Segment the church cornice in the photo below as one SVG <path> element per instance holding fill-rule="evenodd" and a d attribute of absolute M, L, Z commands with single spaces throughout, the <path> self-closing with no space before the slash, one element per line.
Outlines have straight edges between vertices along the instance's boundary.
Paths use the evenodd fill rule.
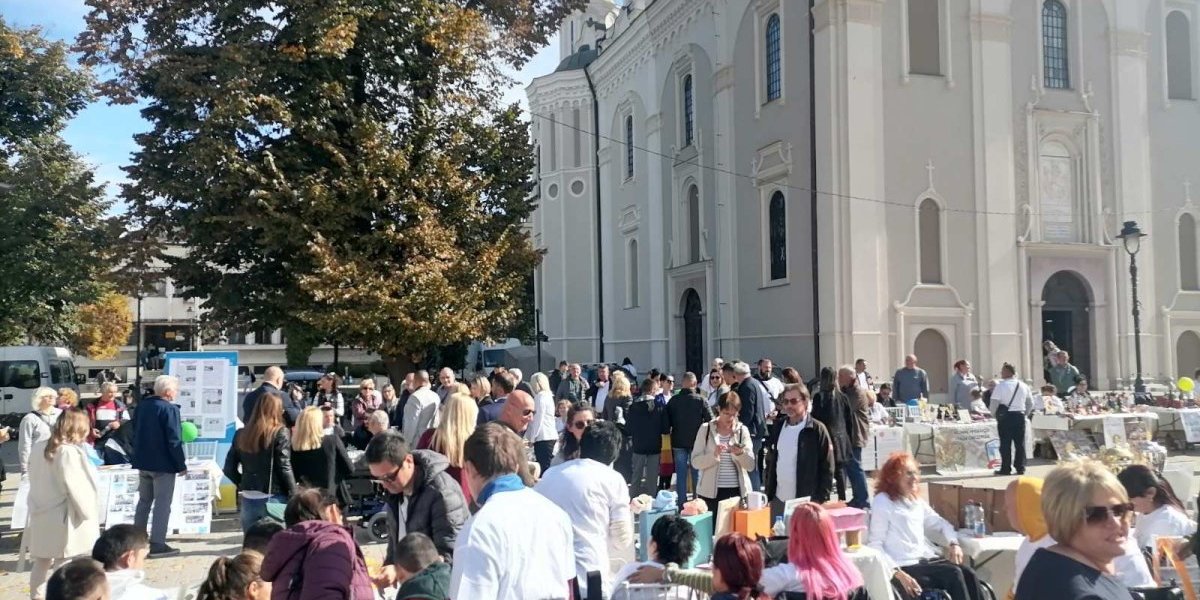
<path fill-rule="evenodd" d="M 656 53 L 664 47 L 669 47 L 700 15 L 713 10 L 713 0 L 689 1 L 653 2 L 617 37 L 613 39 L 592 66 L 592 72 L 600 95 L 609 96 L 652 59 Z"/>

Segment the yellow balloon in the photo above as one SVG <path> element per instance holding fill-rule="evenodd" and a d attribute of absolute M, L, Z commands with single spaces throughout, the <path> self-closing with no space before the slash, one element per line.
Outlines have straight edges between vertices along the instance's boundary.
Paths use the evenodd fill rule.
<path fill-rule="evenodd" d="M 1177 386 L 1181 391 L 1186 392 L 1192 392 L 1195 388 L 1195 381 L 1188 377 L 1182 377 L 1177 381 Z"/>

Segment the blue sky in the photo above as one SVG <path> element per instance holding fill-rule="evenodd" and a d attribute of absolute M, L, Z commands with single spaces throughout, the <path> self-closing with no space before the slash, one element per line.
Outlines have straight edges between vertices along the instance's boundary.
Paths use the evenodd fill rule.
<path fill-rule="evenodd" d="M 129 162 L 131 153 L 137 149 L 132 136 L 149 128 L 140 115 L 138 106 L 112 106 L 101 100 L 82 111 L 68 126 L 64 133 L 65 140 L 95 168 L 98 181 L 106 183 L 108 194 L 115 197 L 117 193 L 116 184 L 127 180 L 120 168 Z M 71 43 L 83 27 L 83 18 L 87 11 L 83 0 L 0 0 L 0 15 L 11 25 L 20 27 L 41 26 L 46 37 Z M 524 88 L 534 77 L 551 72 L 558 63 L 558 42 L 556 37 L 519 71 L 508 71 L 517 82 L 507 93 L 506 101 L 517 102 L 526 107 Z"/>

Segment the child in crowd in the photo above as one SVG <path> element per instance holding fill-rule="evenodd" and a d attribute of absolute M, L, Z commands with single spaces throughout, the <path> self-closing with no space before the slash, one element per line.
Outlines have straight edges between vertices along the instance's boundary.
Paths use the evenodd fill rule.
<path fill-rule="evenodd" d="M 398 542 L 395 557 L 399 586 L 395 600 L 443 600 L 449 596 L 450 566 L 442 560 L 436 547 L 431 539 L 423 533 L 414 532 L 407 535 Z"/>
<path fill-rule="evenodd" d="M 1056 386 L 1048 384 L 1041 387 L 1041 394 L 1040 398 L 1035 399 L 1034 404 L 1035 411 L 1043 412 L 1046 414 L 1059 414 L 1065 412 L 1065 407 L 1062 399 L 1058 397 Z"/>
<path fill-rule="evenodd" d="M 219 557 L 210 567 L 207 578 L 200 588 L 196 600 L 271 600 L 272 584 L 263 580 L 260 575 L 263 557 L 255 552 L 245 552 L 234 557 Z"/>
<path fill-rule="evenodd" d="M 243 551 L 253 551 L 265 556 L 267 548 L 271 539 L 278 533 L 284 530 L 283 525 L 274 519 L 268 518 L 263 518 L 256 522 L 245 532 L 242 547 Z"/>
<path fill-rule="evenodd" d="M 68 562 L 53 573 L 46 584 L 46 600 L 109 600 L 111 596 L 108 582 L 101 564 L 94 560 L 86 557 L 81 557 Z"/>
<path fill-rule="evenodd" d="M 102 564 L 104 569 L 113 600 L 167 600 L 168 596 L 164 591 L 144 585 L 145 574 L 144 570 L 145 560 L 149 550 L 149 538 L 145 531 L 130 524 L 119 524 L 106 529 L 93 546 L 92 558 Z"/>

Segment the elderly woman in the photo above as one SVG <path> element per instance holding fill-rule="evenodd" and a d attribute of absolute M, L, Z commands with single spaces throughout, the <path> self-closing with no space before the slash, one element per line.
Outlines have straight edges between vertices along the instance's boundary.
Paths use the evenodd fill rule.
<path fill-rule="evenodd" d="M 1124 555 L 1134 508 L 1121 482 L 1101 464 L 1093 461 L 1080 461 L 1059 466 L 1046 478 L 1042 492 L 1041 507 L 1050 535 L 1058 543 L 1037 550 L 1022 573 L 1015 592 L 1015 600 L 1128 600 L 1133 597 L 1124 584 L 1115 577 L 1114 560 Z"/>
<path fill-rule="evenodd" d="M 27 531 L 34 533 L 29 540 L 29 552 L 34 560 L 30 578 L 30 595 L 35 600 L 44 597 L 40 589 L 52 566 L 72 557 L 89 553 L 99 535 L 99 521 L 96 478 L 83 447 L 91 430 L 86 413 L 71 409 L 55 421 L 52 434 L 35 444 L 29 474 L 29 513 Z"/>
<path fill-rule="evenodd" d="M 944 590 L 955 600 L 979 600 L 981 596 L 978 579 L 974 571 L 963 564 L 963 555 L 955 528 L 932 509 L 928 502 L 920 497 L 920 472 L 918 464 L 910 453 L 900 452 L 892 455 L 878 472 L 876 486 L 877 494 L 872 498 L 868 545 L 881 552 L 892 565 L 894 586 L 908 599 L 916 598 L 927 588 Z M 938 558 L 927 532 L 931 530 L 938 532 L 948 543 L 945 553 L 946 562 L 930 561 Z"/>
<path fill-rule="evenodd" d="M 28 413 L 20 422 L 18 439 L 19 439 L 18 449 L 20 470 L 23 475 L 27 474 L 30 455 L 34 444 L 50 437 L 51 430 L 61 412 L 55 405 L 59 395 L 54 389 L 47 387 L 41 387 L 34 392 L 31 403 L 32 412 Z"/>

